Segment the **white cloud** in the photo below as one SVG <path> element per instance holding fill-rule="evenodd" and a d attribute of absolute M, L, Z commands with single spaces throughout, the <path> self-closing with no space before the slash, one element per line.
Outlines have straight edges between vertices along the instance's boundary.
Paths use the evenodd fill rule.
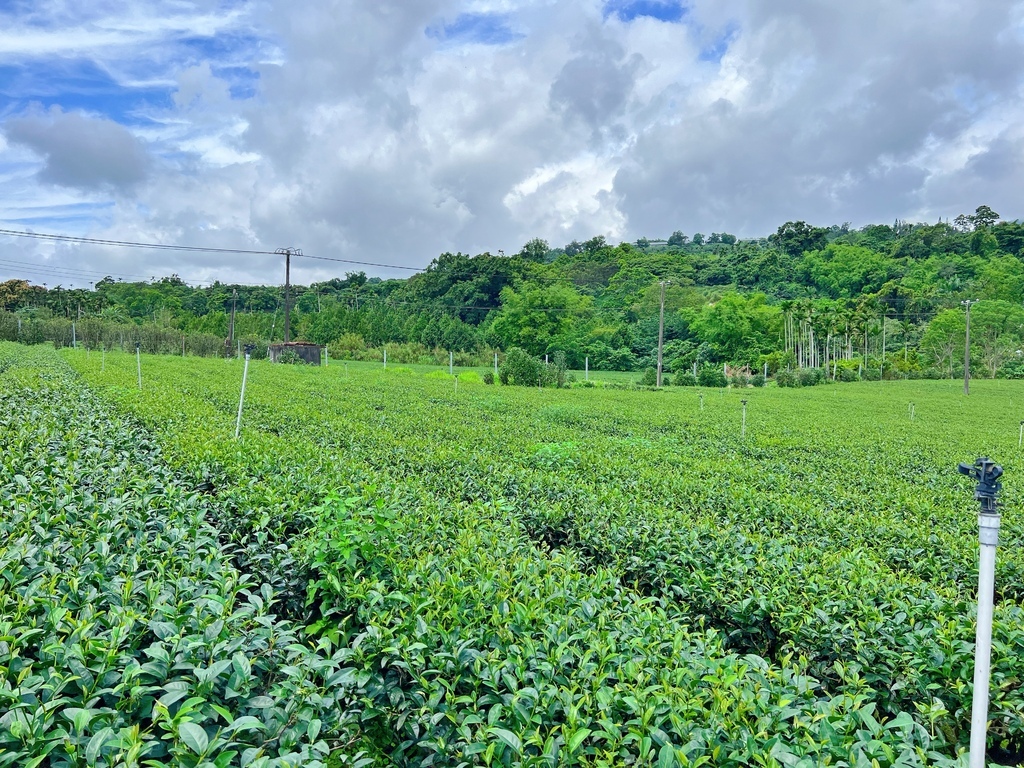
<path fill-rule="evenodd" d="M 692 2 L 680 23 L 604 16 L 601 0 L 325 0 L 297 11 L 285 0 L 268 0 L 254 5 L 174 2 L 140 5 L 125 14 L 119 5 L 37 4 L 31 16 L 5 18 L 0 61 L 38 75 L 11 85 L 1 111 L 9 130 L 30 113 L 34 87 L 44 105 L 63 104 L 62 115 L 123 124 L 153 159 L 129 197 L 62 190 L 32 180 L 48 162 L 13 145 L 0 147 L 0 175 L 15 181 L 0 196 L 0 215 L 15 220 L 21 205 L 54 212 L 54 225 L 106 236 L 269 248 L 293 244 L 315 254 L 420 266 L 444 250 L 512 252 L 535 235 L 557 244 L 602 233 L 610 238 L 666 235 L 674 230 L 764 235 L 788 219 L 862 223 L 955 215 L 987 202 L 1006 217 L 1022 216 L 1017 169 L 1023 162 L 1024 3 L 883 2 L 821 3 L 814 0 Z M 276 260 L 235 261 L 89 251 L 94 263 L 199 276 L 279 281 Z M 426 33 L 470 14 L 493 15 L 493 25 L 465 23 L 452 41 Z M 43 77 L 71 62 L 91 64 L 97 83 Z M 62 217 L 75 202 L 103 207 L 95 220 Z M 338 271 L 320 263 L 301 268 L 313 279 Z M 503 23 L 516 34 L 492 34 Z"/>

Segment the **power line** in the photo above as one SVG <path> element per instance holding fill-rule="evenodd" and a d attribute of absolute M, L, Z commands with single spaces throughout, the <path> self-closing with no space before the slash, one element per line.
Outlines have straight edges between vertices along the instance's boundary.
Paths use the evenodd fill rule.
<path fill-rule="evenodd" d="M 281 255 L 276 251 L 235 248 L 225 248 L 152 243 L 148 242 L 93 238 L 47 233 L 0 229 L 0 235 L 73 243 L 172 251 L 189 252 L 221 253 L 239 255 Z M 338 257 L 316 256 L 296 253 L 294 255 L 309 259 L 418 272 L 423 268 L 346 259 Z"/>
<path fill-rule="evenodd" d="M 65 242 L 162 250 L 210 252 L 257 255 L 276 255 L 273 251 L 176 245 L 94 238 L 46 233 L 0 229 L 0 235 Z"/>
<path fill-rule="evenodd" d="M 425 268 L 402 266 L 398 265 L 378 263 L 352 260 L 334 257 L 316 256 L 300 253 L 295 255 L 304 258 L 318 260 L 377 267 L 382 268 L 404 270 L 416 272 L 422 272 Z"/>
<path fill-rule="evenodd" d="M 121 281 L 140 282 L 131 278 L 140 278 L 144 282 L 157 279 L 153 276 L 146 276 L 139 274 L 131 274 L 93 271 L 55 265 L 35 265 L 28 263 L 4 259 L 0 259 L 0 267 L 5 267 L 22 274 L 26 274 L 61 280 L 74 280 L 85 281 L 92 285 L 99 282 L 105 277 L 116 278 Z M 199 288 L 211 281 L 192 280 L 178 277 L 184 284 Z M 240 285 L 251 285 L 255 287 L 263 284 L 255 284 L 234 283 Z"/>
<path fill-rule="evenodd" d="M 73 273 L 80 276 L 87 277 L 93 276 L 99 278 L 108 276 L 127 277 L 136 277 L 148 279 L 153 277 L 140 274 L 128 274 L 124 273 L 116 274 L 101 271 L 81 269 L 74 267 L 68 267 L 56 264 L 39 264 L 3 258 L 0 262 L 4 266 L 28 268 L 35 271 L 45 272 L 47 271 Z"/>

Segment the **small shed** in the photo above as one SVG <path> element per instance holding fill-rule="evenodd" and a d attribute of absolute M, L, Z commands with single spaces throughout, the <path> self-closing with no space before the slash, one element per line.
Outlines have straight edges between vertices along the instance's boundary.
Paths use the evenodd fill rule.
<path fill-rule="evenodd" d="M 272 362 L 279 362 L 280 356 L 286 352 L 292 353 L 307 364 L 320 366 L 322 363 L 322 347 L 316 344 L 305 342 L 288 342 L 290 343 L 271 344 L 269 348 L 269 355 Z"/>

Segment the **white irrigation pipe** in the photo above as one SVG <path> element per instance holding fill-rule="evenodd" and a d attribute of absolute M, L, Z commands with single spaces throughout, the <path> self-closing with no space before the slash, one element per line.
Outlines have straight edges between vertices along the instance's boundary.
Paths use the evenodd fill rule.
<path fill-rule="evenodd" d="M 248 349 L 246 350 L 239 406 L 236 421 L 236 427 L 234 437 L 237 440 L 240 434 L 240 428 L 242 416 L 248 369 L 250 360 L 250 353 Z"/>
<path fill-rule="evenodd" d="M 989 695 L 995 559 L 1000 523 L 1000 514 L 983 514 L 978 515 L 980 546 L 977 626 L 976 633 L 976 645 L 969 768 L 985 768 Z"/>
<path fill-rule="evenodd" d="M 977 481 L 974 497 L 980 504 L 978 518 L 980 543 L 977 617 L 969 761 L 969 768 L 985 768 L 988 718 L 994 592 L 995 562 L 1000 520 L 998 496 L 1003 484 L 999 481 L 1004 469 L 986 457 L 980 457 L 973 466 L 962 463 L 957 467 L 959 472 Z"/>
<path fill-rule="evenodd" d="M 138 379 L 138 386 L 141 391 L 142 388 L 141 363 L 140 349 L 140 345 L 137 341 L 136 346 L 137 365 Z"/>

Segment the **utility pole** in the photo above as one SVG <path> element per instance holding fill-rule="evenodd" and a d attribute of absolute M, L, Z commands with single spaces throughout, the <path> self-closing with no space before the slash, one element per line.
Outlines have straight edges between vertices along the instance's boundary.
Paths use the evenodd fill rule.
<path fill-rule="evenodd" d="M 286 276 L 284 298 L 284 344 L 290 343 L 290 313 L 291 309 L 290 302 L 290 260 L 293 255 L 299 256 L 303 255 L 300 249 L 290 248 L 276 249 L 277 254 L 284 255 L 286 259 Z"/>
<path fill-rule="evenodd" d="M 235 346 L 234 340 L 235 318 L 237 295 L 237 289 L 233 289 L 231 312 L 229 326 L 228 351 L 228 356 L 230 356 L 230 349 Z"/>
<path fill-rule="evenodd" d="M 659 281 L 660 289 L 659 329 L 658 346 L 656 387 L 662 388 L 663 351 L 664 321 L 665 287 L 671 281 L 665 280 Z"/>
<path fill-rule="evenodd" d="M 969 388 L 970 372 L 969 368 L 970 362 L 970 309 L 972 304 L 977 303 L 977 300 L 965 300 L 960 303 L 965 306 L 966 310 L 965 354 L 964 363 L 965 368 L 964 375 L 964 395 L 969 395 Z"/>
<path fill-rule="evenodd" d="M 886 317 L 885 311 L 883 311 L 882 318 L 882 360 L 880 370 L 880 382 L 884 381 L 884 371 L 886 351 L 886 327 L 885 323 Z"/>

